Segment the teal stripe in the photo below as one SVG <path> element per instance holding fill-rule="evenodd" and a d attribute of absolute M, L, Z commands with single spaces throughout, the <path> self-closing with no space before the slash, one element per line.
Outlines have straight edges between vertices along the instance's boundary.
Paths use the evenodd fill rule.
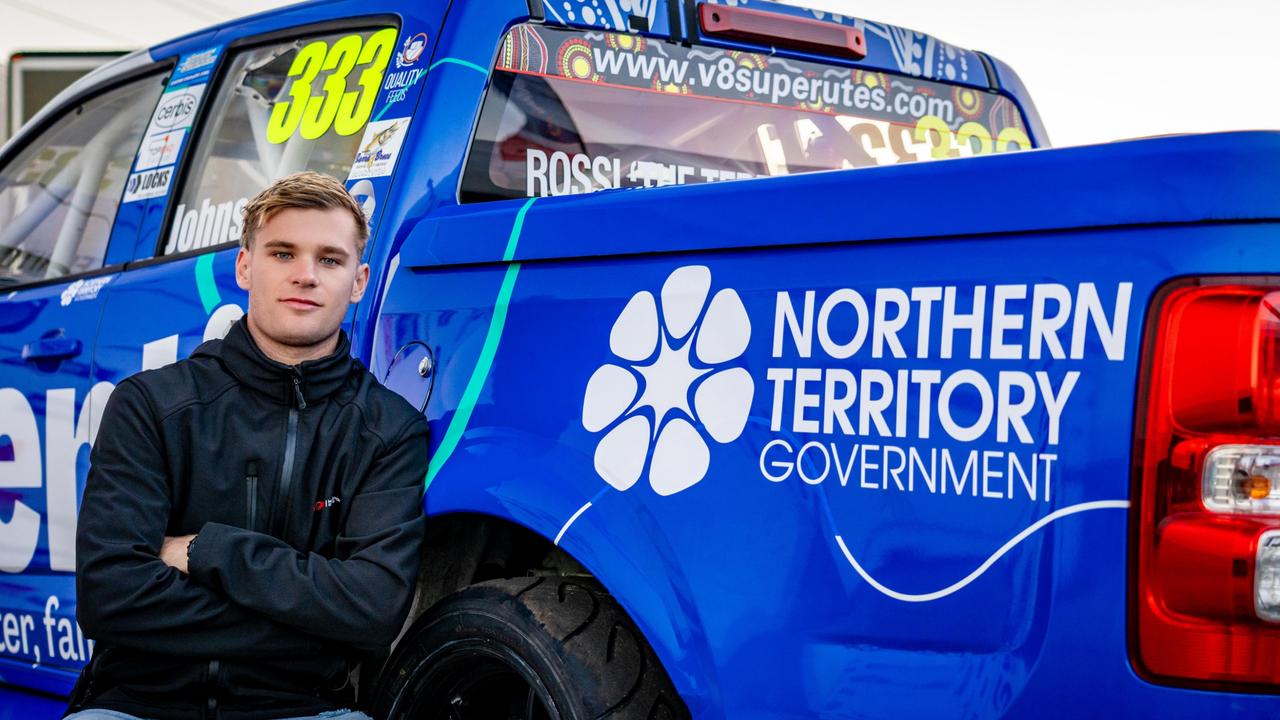
<path fill-rule="evenodd" d="M 454 451 L 464 433 L 491 368 L 505 323 L 510 299 L 520 267 L 520 263 L 512 263 L 507 268 L 484 343 L 471 376 L 439 447 L 431 459 L 425 480 L 424 493 Z"/>
<path fill-rule="evenodd" d="M 509 262 L 495 302 L 494 311 L 479 355 L 455 412 L 447 428 L 443 439 L 430 461 L 429 468 L 425 478 L 424 493 L 430 486 L 461 440 L 495 359 L 520 267 L 520 263 L 511 263 L 523 227 L 524 217 L 536 198 L 530 198 L 517 213 L 504 255 L 504 262 Z"/>
<path fill-rule="evenodd" d="M 526 214 L 537 198 L 533 197 L 528 199 L 522 206 L 518 212 L 510 234 L 503 258 L 504 262 L 511 262 L 514 258 L 516 247 L 521 234 Z"/>
<path fill-rule="evenodd" d="M 455 58 L 446 57 L 436 62 L 429 66 L 428 71 L 433 70 L 443 64 L 454 64 L 469 68 L 479 72 L 487 77 L 489 73 L 485 68 L 471 62 Z M 373 118 L 373 121 L 379 121 L 382 117 L 393 104 L 389 103 L 381 108 Z"/>
<path fill-rule="evenodd" d="M 214 253 L 207 253 L 196 259 L 195 266 L 195 275 L 198 293 L 206 314 L 210 314 L 221 302 L 213 271 Z"/>
<path fill-rule="evenodd" d="M 434 69 L 443 64 L 455 64 L 475 70 L 486 76 L 488 75 L 488 71 L 479 65 L 457 58 L 447 57 L 433 63 L 429 68 L 429 71 Z"/>

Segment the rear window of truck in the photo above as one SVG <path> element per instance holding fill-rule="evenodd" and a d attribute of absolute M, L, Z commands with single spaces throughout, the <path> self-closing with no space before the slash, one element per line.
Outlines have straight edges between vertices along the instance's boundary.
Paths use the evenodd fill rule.
<path fill-rule="evenodd" d="M 569 30 L 525 23 L 512 29 L 502 42 L 467 161 L 460 194 L 463 202 L 582 193 L 603 189 L 697 183 L 962 157 L 1027 149 L 1032 146 L 1016 104 L 997 93 L 885 73 L 732 50 L 678 44 L 628 34 Z"/>

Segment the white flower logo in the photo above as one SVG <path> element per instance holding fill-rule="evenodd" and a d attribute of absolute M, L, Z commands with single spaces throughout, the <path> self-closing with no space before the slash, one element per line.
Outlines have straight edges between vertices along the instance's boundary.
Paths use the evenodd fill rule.
<path fill-rule="evenodd" d="M 745 352 L 750 336 L 750 323 L 744 306 L 734 289 L 721 289 L 707 302 L 711 286 L 710 270 L 704 266 L 687 266 L 674 270 L 661 288 L 661 312 L 652 292 L 642 291 L 633 296 L 616 320 L 610 335 L 610 350 L 626 364 L 604 364 L 588 380 L 583 407 L 582 423 L 589 432 L 608 430 L 595 449 L 594 466 L 603 479 L 618 490 L 627 490 L 647 472 L 651 487 L 660 495 L 673 495 L 703 480 L 709 467 L 710 453 L 706 437 L 725 444 L 739 438 L 745 426 L 755 388 L 748 372 L 740 367 L 722 367 Z"/>
<path fill-rule="evenodd" d="M 74 300 L 78 292 L 86 284 L 82 278 L 69 284 L 61 294 L 60 299 L 62 307 L 70 305 Z"/>

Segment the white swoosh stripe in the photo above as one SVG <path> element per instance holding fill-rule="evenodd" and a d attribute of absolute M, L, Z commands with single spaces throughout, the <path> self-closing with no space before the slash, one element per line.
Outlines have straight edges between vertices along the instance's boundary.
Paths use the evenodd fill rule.
<path fill-rule="evenodd" d="M 571 525 L 588 509 L 592 506 L 592 502 L 587 502 L 570 517 L 561 529 L 554 540 L 553 545 L 558 546 L 561 540 Z"/>
<path fill-rule="evenodd" d="M 856 571 L 867 583 L 886 596 L 905 602 L 928 602 L 948 596 L 960 590 L 981 576 L 1001 557 L 1028 537 L 1047 525 L 1063 517 L 1087 511 L 1106 509 L 1126 509 L 1130 507 L 1130 502 L 1126 500 L 1106 500 L 1081 503 L 1059 509 L 1042 518 L 1020 532 L 1003 545 L 972 572 L 954 584 L 933 592 L 920 594 L 902 593 L 887 587 L 871 576 L 854 558 L 840 535 L 836 535 L 835 539 L 846 558 Z"/>

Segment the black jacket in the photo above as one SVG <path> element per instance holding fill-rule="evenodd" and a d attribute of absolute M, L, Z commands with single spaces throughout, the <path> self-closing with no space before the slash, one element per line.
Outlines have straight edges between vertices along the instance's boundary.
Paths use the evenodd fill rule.
<path fill-rule="evenodd" d="M 345 334 L 335 355 L 292 367 L 272 361 L 256 347 L 242 319 L 223 340 L 206 342 L 187 360 L 128 378 L 117 387 L 106 406 L 92 455 L 77 531 L 77 617 L 86 634 L 96 641 L 94 656 L 78 687 L 90 696 L 80 707 L 101 707 L 152 718 L 274 718 L 312 714 L 350 705 L 349 665 L 361 651 L 389 646 L 402 626 L 412 597 L 424 527 L 420 504 L 428 461 L 425 418 L 351 358 Z M 157 559 L 163 537 L 199 533 L 189 550 L 189 578 Z"/>

